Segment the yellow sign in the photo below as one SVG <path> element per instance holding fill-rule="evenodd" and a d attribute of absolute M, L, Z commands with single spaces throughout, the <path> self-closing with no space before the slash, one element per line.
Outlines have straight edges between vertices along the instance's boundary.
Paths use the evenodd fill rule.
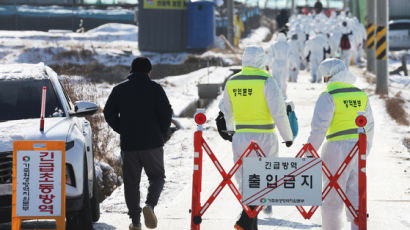
<path fill-rule="evenodd" d="M 187 7 L 185 0 L 144 0 L 144 9 L 186 9 Z"/>
<path fill-rule="evenodd" d="M 44 219 L 55 219 L 58 230 L 65 230 L 66 191 L 65 186 L 65 141 L 15 141 L 13 147 L 13 184 L 12 207 L 12 230 L 21 230 L 21 220 Z"/>

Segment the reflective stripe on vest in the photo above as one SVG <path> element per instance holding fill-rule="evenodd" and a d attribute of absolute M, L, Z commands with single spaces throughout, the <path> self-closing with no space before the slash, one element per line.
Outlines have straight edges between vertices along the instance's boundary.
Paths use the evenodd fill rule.
<path fill-rule="evenodd" d="M 236 130 L 236 132 L 265 133 L 270 133 L 275 131 L 274 121 L 269 111 L 264 94 L 264 85 L 267 78 L 271 76 L 265 71 L 260 69 L 249 67 L 244 67 L 241 72 L 233 76 L 227 83 L 226 88 L 231 101 L 233 110 Z"/>
<path fill-rule="evenodd" d="M 330 94 L 334 100 L 335 106 L 335 110 L 332 122 L 328 129 L 326 137 L 328 141 L 335 141 L 351 139 L 358 139 L 358 128 L 355 122 L 356 117 L 358 116 L 357 111 L 365 111 L 367 104 L 367 95 L 361 90 L 353 85 L 339 82 L 333 82 L 328 85 L 326 92 Z"/>
<path fill-rule="evenodd" d="M 353 134 L 357 134 L 358 133 L 358 129 L 356 128 L 354 129 L 345 130 L 338 132 L 334 133 L 325 137 L 328 139 L 329 139 L 340 136 L 345 135 Z"/>
<path fill-rule="evenodd" d="M 266 80 L 267 77 L 266 76 L 250 75 L 241 75 L 237 76 L 235 75 L 234 77 L 229 80 Z"/>
<path fill-rule="evenodd" d="M 265 129 L 273 129 L 275 128 L 275 124 L 270 124 L 272 125 L 236 125 L 236 129 L 262 129 L 260 130 Z"/>

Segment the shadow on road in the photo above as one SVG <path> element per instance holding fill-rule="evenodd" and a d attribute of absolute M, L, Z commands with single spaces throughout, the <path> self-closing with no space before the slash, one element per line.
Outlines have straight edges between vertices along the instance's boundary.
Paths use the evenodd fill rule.
<path fill-rule="evenodd" d="M 266 218 L 268 219 L 259 219 L 258 221 L 258 225 L 278 226 L 285 226 L 290 227 L 296 229 L 308 229 L 317 228 L 321 227 L 321 225 L 315 224 L 307 224 L 296 222 L 286 220 L 282 219 L 270 218 Z"/>
<path fill-rule="evenodd" d="M 41 220 L 42 221 L 37 221 L 23 222 L 22 227 L 22 229 L 54 229 L 56 228 L 55 221 L 51 221 Z M 106 224 L 107 223 L 95 223 L 94 222 L 93 227 L 95 230 L 115 230 L 116 228 L 114 226 Z M 11 223 L 3 223 L 5 224 L 0 224 L 0 230 L 11 230 Z"/>

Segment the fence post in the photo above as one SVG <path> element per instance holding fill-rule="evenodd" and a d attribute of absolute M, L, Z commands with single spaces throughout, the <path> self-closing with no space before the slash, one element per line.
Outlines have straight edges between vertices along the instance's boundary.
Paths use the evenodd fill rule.
<path fill-rule="evenodd" d="M 191 219 L 191 230 L 200 230 L 200 224 L 202 221 L 200 214 L 201 204 L 200 193 L 201 195 L 202 173 L 202 164 L 203 152 L 202 145 L 203 141 L 202 132 L 203 129 L 202 126 L 206 121 L 206 117 L 204 114 L 205 111 L 202 109 L 198 109 L 195 115 L 194 114 L 195 120 L 198 126 L 197 130 L 194 134 L 194 158 L 193 179 L 192 196 Z"/>
<path fill-rule="evenodd" d="M 367 184 L 366 167 L 367 137 L 365 133 L 364 127 L 367 123 L 367 120 L 363 113 L 359 113 L 359 115 L 356 119 L 356 123 L 359 128 L 359 143 L 358 148 L 359 146 L 358 165 L 358 174 L 359 178 L 358 182 L 359 184 L 358 188 L 359 192 L 359 207 L 358 222 L 359 230 L 367 230 Z"/>

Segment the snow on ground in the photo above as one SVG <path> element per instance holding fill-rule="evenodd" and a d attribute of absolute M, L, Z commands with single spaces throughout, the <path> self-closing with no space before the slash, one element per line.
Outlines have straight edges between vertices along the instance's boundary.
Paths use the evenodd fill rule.
<path fill-rule="evenodd" d="M 407 218 L 410 214 L 410 159 L 408 150 L 401 143 L 403 137 L 410 137 L 408 127 L 397 125 L 389 116 L 385 110 L 384 100 L 374 94 L 375 85 L 369 85 L 364 78 L 359 78 L 357 86 L 367 89 L 374 112 L 376 127 L 376 133 L 373 147 L 368 160 L 368 210 L 369 216 L 368 229 L 410 229 L 410 222 Z M 185 128 L 177 131 L 165 147 L 165 157 L 167 178 L 165 187 L 156 210 L 159 221 L 158 229 L 190 229 L 190 215 L 188 211 L 191 205 L 193 158 L 193 136 L 196 126 L 191 118 L 178 118 Z M 293 157 L 306 141 L 310 130 L 310 124 L 316 99 L 325 88 L 324 84 L 310 84 L 309 79 L 309 74 L 302 71 L 298 83 L 288 83 L 288 94 L 295 104 L 300 127 L 300 132 L 294 144 L 290 149 L 280 144 L 280 156 L 287 157 Z M 203 216 L 201 228 L 205 230 L 222 229 L 232 229 L 241 209 L 240 205 L 229 190 L 225 189 Z M 260 214 L 259 229 L 321 229 L 320 211 L 317 211 L 311 220 L 304 220 L 295 207 L 273 207 L 273 215 Z M 95 224 L 95 229 L 126 229 L 130 222 L 128 217 L 123 195 L 123 187 L 119 187 L 102 205 L 102 216 L 99 223 Z M 217 107 L 220 97 L 209 106 L 206 113 L 209 121 L 205 124 L 204 137 L 226 170 L 233 166 L 231 143 L 219 138 L 214 120 L 218 112 Z M 204 156 L 202 203 L 209 197 L 222 178 L 206 155 Z M 142 206 L 146 195 L 147 180 L 145 175 L 142 184 Z M 352 66 L 351 71 L 358 76 L 362 75 L 362 70 Z M 172 83 L 173 79 L 167 78 L 168 82 Z M 173 96 L 169 95 L 172 102 Z M 403 86 L 403 90 L 408 90 Z"/>
<path fill-rule="evenodd" d="M 410 50 L 405 50 L 401 51 L 398 51 L 390 52 L 388 61 L 389 63 L 389 71 L 393 71 L 397 69 L 398 67 L 402 66 L 402 59 L 401 61 L 402 56 L 406 56 L 406 63 L 408 71 L 410 71 Z M 390 82 L 394 84 L 398 84 L 407 86 L 408 89 L 410 89 L 410 77 L 408 76 L 404 76 L 403 72 L 401 72 L 401 75 L 391 75 L 389 78 Z"/>
<path fill-rule="evenodd" d="M 169 98 L 175 115 L 180 116 L 184 109 L 188 107 L 190 104 L 195 103 L 198 99 L 198 92 L 197 87 L 198 83 L 223 83 L 226 77 L 231 74 L 230 67 L 211 67 L 207 68 L 204 68 L 181 76 L 169 77 L 162 79 L 158 81 L 164 88 Z"/>
<path fill-rule="evenodd" d="M 188 56 L 198 56 L 202 58 L 224 57 L 225 64 L 232 64 L 236 60 L 242 58 L 240 54 L 232 53 L 209 51 L 199 55 L 189 54 L 187 52 L 167 53 L 158 53 L 154 52 L 140 51 L 138 47 L 138 27 L 134 25 L 113 23 L 109 23 L 90 30 L 83 33 L 77 33 L 69 31 L 57 30 L 48 32 L 36 31 L 0 31 L 0 64 L 17 63 L 37 63 L 41 61 L 48 65 L 53 64 L 71 63 L 84 65 L 93 62 L 101 63 L 108 66 L 121 65 L 128 65 L 134 57 L 143 55 L 149 57 L 153 64 L 182 64 Z M 240 43 L 240 49 L 251 44 L 258 44 L 265 47 L 270 43 L 262 42 L 270 32 L 268 28 L 262 27 L 252 31 L 247 38 L 242 39 Z"/>
<path fill-rule="evenodd" d="M 132 59 L 138 56 L 148 56 L 153 64 L 182 64 L 188 56 L 196 56 L 187 52 L 167 53 L 158 53 L 154 52 L 140 51 L 138 47 L 138 27 L 134 25 L 113 23 L 109 23 L 83 33 L 78 33 L 67 31 L 57 30 L 49 32 L 35 31 L 0 31 L 0 64 L 17 63 L 38 63 L 40 60 L 48 65 L 53 64 L 71 63 L 84 65 L 93 62 L 101 63 L 108 66 L 121 65 L 128 65 Z M 197 56 L 199 57 L 221 57 L 220 53 L 210 51 Z M 240 58 L 235 54 L 231 54 L 229 59 L 225 53 L 227 65 L 234 62 L 231 58 Z M 259 29 L 249 37 L 255 38 L 254 34 L 260 35 Z M 266 32 L 267 28 L 263 28 L 262 33 Z M 264 36 L 260 37 L 263 41 Z"/>
<path fill-rule="evenodd" d="M 240 40 L 239 47 L 244 49 L 246 47 L 250 45 L 261 45 L 263 46 L 265 44 L 262 44 L 264 40 L 270 33 L 270 32 L 269 28 L 265 27 L 259 27 L 251 32 L 251 34 L 246 38 Z M 266 47 L 265 47 L 263 48 L 268 48 Z"/>
<path fill-rule="evenodd" d="M 181 64 L 188 55 L 186 52 L 164 54 L 152 52 L 146 52 L 138 50 L 138 27 L 133 25 L 113 23 L 109 23 L 83 33 L 76 33 L 68 31 L 57 30 L 52 32 L 30 31 L 0 31 L 0 63 L 35 63 L 42 61 L 48 64 L 60 64 L 64 63 L 85 64 L 92 62 L 97 62 L 108 66 L 119 65 L 128 65 L 133 58 L 143 55 L 149 57 L 153 64 Z"/>

